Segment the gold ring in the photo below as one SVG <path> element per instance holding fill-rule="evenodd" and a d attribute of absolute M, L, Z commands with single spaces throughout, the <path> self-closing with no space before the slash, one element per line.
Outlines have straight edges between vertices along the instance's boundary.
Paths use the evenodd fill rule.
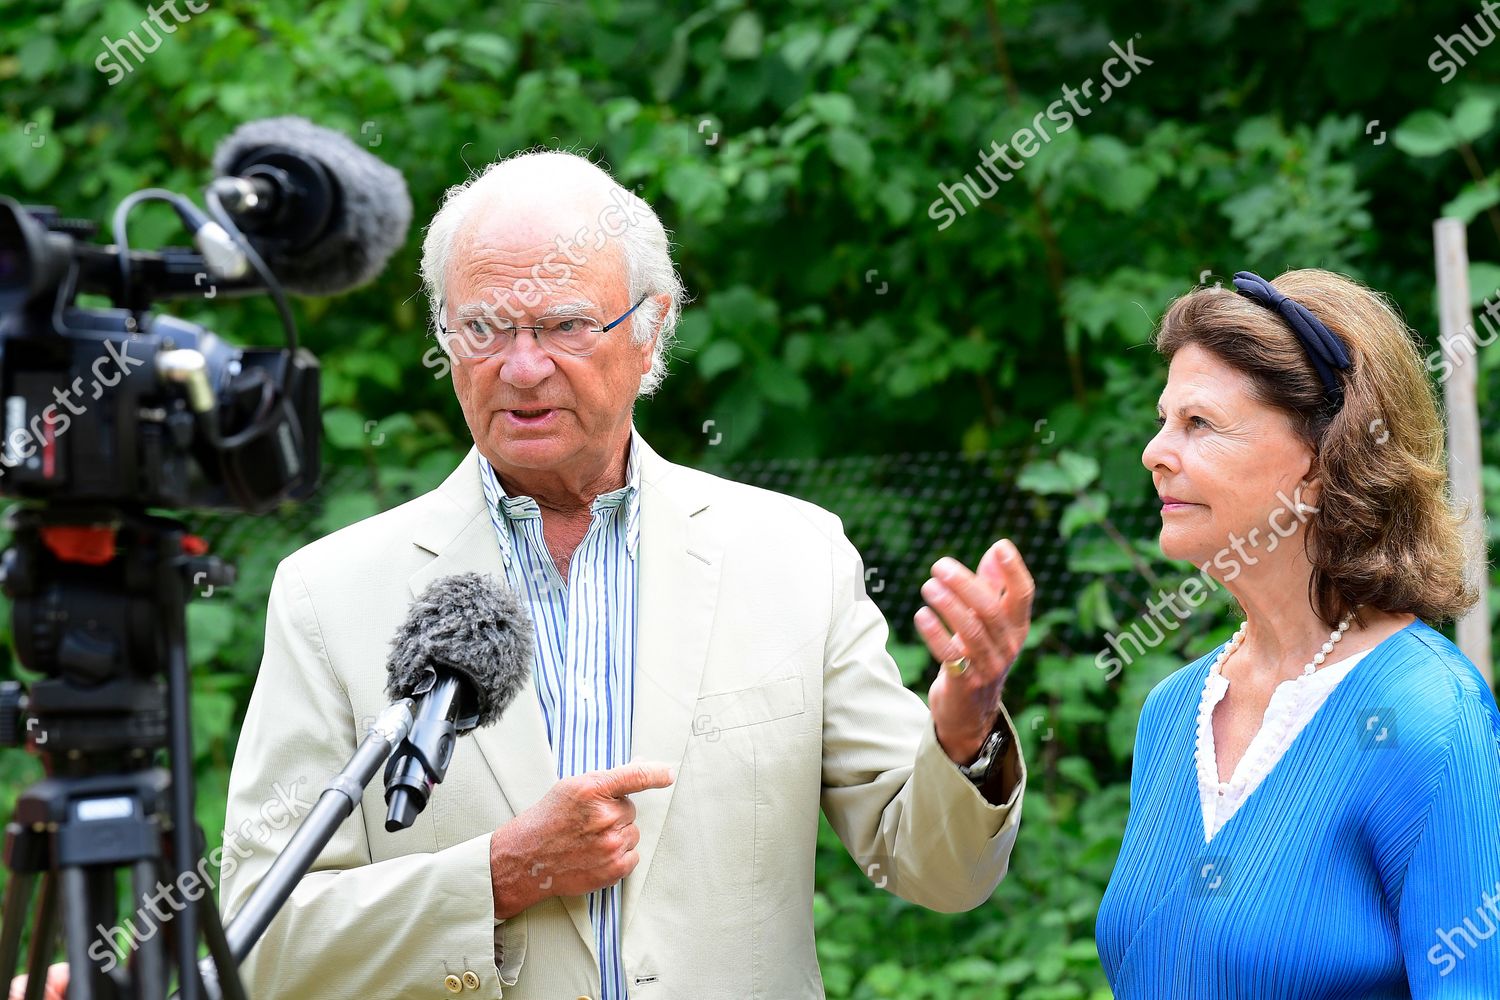
<path fill-rule="evenodd" d="M 969 668 L 969 661 L 967 656 L 961 656 L 954 660 L 944 661 L 942 665 L 945 670 L 955 675 L 961 675 Z"/>

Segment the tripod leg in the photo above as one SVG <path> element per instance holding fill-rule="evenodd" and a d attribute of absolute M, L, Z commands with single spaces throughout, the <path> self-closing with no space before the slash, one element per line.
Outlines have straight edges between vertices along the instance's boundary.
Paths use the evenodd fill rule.
<path fill-rule="evenodd" d="M 172 810 L 177 822 L 172 831 L 173 850 L 170 861 L 163 867 L 174 879 L 192 869 L 196 855 L 193 850 L 199 830 L 195 822 L 189 697 L 190 693 L 185 618 L 185 598 L 180 575 L 174 578 L 171 597 L 177 613 L 167 618 L 167 671 L 170 729 L 169 734 Z M 203 1000 L 203 986 L 197 962 L 197 915 L 193 907 L 187 906 L 172 920 L 179 971 L 179 991 L 181 1000 Z"/>
<path fill-rule="evenodd" d="M 13 872 L 7 884 L 3 903 L 0 907 L 0 976 L 7 985 L 15 975 L 19 958 L 21 934 L 35 878 L 31 872 Z"/>
<path fill-rule="evenodd" d="M 162 934 L 158 933 L 140 942 L 132 961 L 131 976 L 140 997 L 147 998 L 165 997 L 167 984 Z M 148 898 L 154 893 L 157 870 L 155 863 L 149 859 L 141 859 L 132 864 L 133 893 L 139 907 L 137 913 L 145 913 Z"/>
<path fill-rule="evenodd" d="M 57 939 L 57 891 L 58 885 L 55 873 L 49 872 L 43 874 L 28 960 L 28 977 L 25 1000 L 43 1000 L 48 964 Z M 70 986 L 70 993 L 75 998 L 84 994 L 73 993 Z"/>
<path fill-rule="evenodd" d="M 209 977 L 205 977 L 205 990 L 210 1000 L 247 1000 L 239 977 L 238 968 L 229 947 L 222 920 L 211 892 L 205 892 L 199 901 L 202 928 L 215 970 L 217 989 Z"/>
<path fill-rule="evenodd" d="M 85 868 L 75 865 L 63 866 L 60 871 L 65 945 L 70 967 L 69 1000 L 106 1000 L 95 995 L 95 969 L 92 963 L 85 960 L 89 946 L 89 918 L 92 911 L 89 905 L 88 878 Z M 41 1000 L 39 992 L 34 1000 Z"/>

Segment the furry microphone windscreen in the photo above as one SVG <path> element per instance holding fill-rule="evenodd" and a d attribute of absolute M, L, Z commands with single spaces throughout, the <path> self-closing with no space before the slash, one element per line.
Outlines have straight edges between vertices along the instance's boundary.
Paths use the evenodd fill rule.
<path fill-rule="evenodd" d="M 523 605 L 511 589 L 496 584 L 492 578 L 475 572 L 437 578 L 416 599 L 405 622 L 396 630 L 387 667 L 389 676 L 387 691 L 392 701 L 414 696 L 428 669 L 443 664 L 471 681 L 478 700 L 476 728 L 493 724 L 530 677 L 534 630 Z"/>
<path fill-rule="evenodd" d="M 268 265 L 288 289 L 305 295 L 329 295 L 355 288 L 373 279 L 405 241 L 412 215 L 412 202 L 402 174 L 340 133 L 293 115 L 246 122 L 220 142 L 213 155 L 213 168 L 218 176 L 234 176 L 256 162 L 258 152 L 273 147 L 292 151 L 300 157 L 322 163 L 338 184 L 342 203 L 326 231 L 308 247 L 286 252 L 263 252 Z"/>

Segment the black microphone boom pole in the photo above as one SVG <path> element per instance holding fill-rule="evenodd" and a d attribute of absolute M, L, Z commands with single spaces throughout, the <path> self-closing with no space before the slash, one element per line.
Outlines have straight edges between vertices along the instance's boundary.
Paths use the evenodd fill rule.
<path fill-rule="evenodd" d="M 348 764 L 328 781 L 317 802 L 231 922 L 226 927 L 226 938 L 236 963 L 242 962 L 340 825 L 358 805 L 366 787 L 382 763 L 406 738 L 412 726 L 412 701 L 403 700 L 388 707 L 373 724 Z"/>

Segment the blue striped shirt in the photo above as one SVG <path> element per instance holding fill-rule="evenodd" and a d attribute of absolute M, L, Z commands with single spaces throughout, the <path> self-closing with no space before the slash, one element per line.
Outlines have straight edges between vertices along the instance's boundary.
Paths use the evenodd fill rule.
<path fill-rule="evenodd" d="M 631 756 L 637 625 L 639 522 L 638 434 L 632 426 L 625 487 L 595 497 L 588 531 L 572 556 L 566 580 L 559 574 L 545 542 L 540 508 L 531 496 L 507 496 L 488 460 L 478 455 L 481 481 L 508 581 L 531 614 L 536 636 L 533 666 L 535 685 L 559 778 L 626 764 Z M 620 940 L 620 883 L 588 894 L 588 907 L 600 963 L 601 1000 L 627 1000 Z"/>

